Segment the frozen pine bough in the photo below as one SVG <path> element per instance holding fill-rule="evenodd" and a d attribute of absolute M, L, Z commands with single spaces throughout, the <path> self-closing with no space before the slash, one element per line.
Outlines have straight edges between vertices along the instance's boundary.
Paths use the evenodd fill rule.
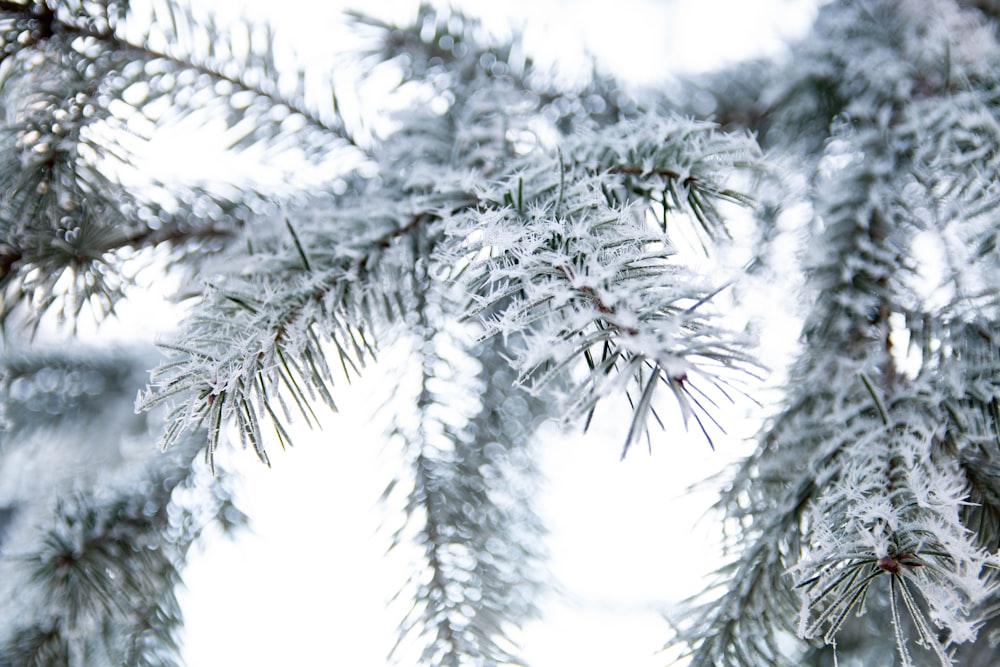
<path fill-rule="evenodd" d="M 737 323 L 759 289 L 802 322 L 802 335 L 779 401 L 759 407 L 764 424 L 754 453 L 726 478 L 718 505 L 726 558 L 704 595 L 672 613 L 664 662 L 679 654 L 695 665 L 990 664 L 998 626 L 995 578 L 1000 520 L 996 208 L 996 19 L 987 3 L 901 0 L 824 4 L 810 36 L 775 60 L 751 62 L 635 98 L 608 75 L 568 85 L 531 61 L 517 38 L 500 38 L 458 12 L 421 7 L 408 25 L 352 13 L 356 49 L 323 66 L 296 64 L 294 37 L 248 18 L 236 21 L 166 1 L 0 3 L 3 52 L 0 272 L 4 332 L 0 450 L 0 600 L 0 664 L 180 664 L 181 614 L 174 596 L 189 549 L 209 526 L 235 527 L 243 521 L 214 455 L 229 441 L 253 450 L 264 463 L 304 424 L 322 429 L 325 413 L 382 357 L 399 360 L 379 414 L 404 456 L 385 494 L 392 543 L 417 545 L 415 574 L 399 585 L 403 609 L 394 660 L 416 655 L 426 665 L 520 665 L 519 628 L 536 616 L 544 581 L 544 527 L 530 500 L 538 484 L 537 439 L 544 421 L 585 429 L 608 402 L 623 405 L 622 456 L 641 441 L 655 447 L 657 426 L 694 429 L 718 447 L 730 401 L 753 405 L 761 375 L 753 337 Z M 140 299 L 147 274 L 169 279 L 186 313 L 174 330 L 160 332 L 157 350 L 48 342 L 83 335 L 83 322 Z M 198 178 L 166 170 L 151 145 L 203 126 L 223 136 L 220 158 L 267 168 Z M 725 260 L 741 243 L 753 261 L 740 268 Z"/>

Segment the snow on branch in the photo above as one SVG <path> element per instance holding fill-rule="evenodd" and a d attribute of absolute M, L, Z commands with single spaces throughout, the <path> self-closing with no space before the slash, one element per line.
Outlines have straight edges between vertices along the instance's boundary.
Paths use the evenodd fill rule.
<path fill-rule="evenodd" d="M 693 417 L 708 438 L 704 419 L 715 423 L 710 411 L 719 397 L 727 400 L 753 366 L 744 341 L 713 319 L 708 302 L 724 286 L 699 280 L 675 258 L 669 235 L 652 217 L 649 193 L 663 193 L 663 212 L 672 208 L 695 218 L 711 235 L 724 234 L 724 222 L 715 205 L 721 200 L 748 203 L 750 198 L 721 185 L 736 170 L 748 166 L 755 147 L 742 137 L 716 137 L 711 125 L 675 120 L 626 123 L 571 140 L 567 153 L 525 161 L 506 179 L 487 192 L 481 205 L 452 219 L 449 234 L 464 241 L 459 249 L 472 264 L 463 274 L 472 299 L 468 316 L 482 319 L 486 336 L 524 333 L 526 345 L 511 356 L 523 382 L 536 391 L 555 390 L 560 413 L 569 421 L 592 413 L 598 401 L 612 393 L 627 392 L 635 414 L 625 443 L 626 450 L 644 434 L 649 419 L 659 419 L 652 399 L 659 388 L 675 395 L 685 420 Z"/>
<path fill-rule="evenodd" d="M 892 421 L 886 422 L 887 414 L 875 412 L 881 425 L 872 422 L 855 438 L 844 441 L 837 464 L 831 469 L 817 468 L 818 477 L 832 480 L 813 503 L 805 523 L 804 554 L 792 569 L 802 593 L 799 634 L 808 637 L 821 636 L 828 643 L 833 642 L 849 614 L 863 609 L 869 589 L 889 578 L 887 595 L 894 608 L 905 609 L 920 645 L 933 651 L 940 665 L 950 665 L 949 645 L 975 640 L 983 608 L 997 588 L 990 571 L 1000 565 L 995 558 L 975 544 L 975 538 L 960 521 L 960 511 L 969 496 L 966 481 L 956 461 L 942 450 L 935 436 L 943 417 L 938 406 L 926 403 L 927 394 L 895 398 Z M 913 664 L 903 626 L 896 618 L 892 623 L 903 664 Z"/>
<path fill-rule="evenodd" d="M 171 405 L 161 446 L 167 448 L 185 432 L 203 426 L 208 428 L 211 457 L 228 422 L 234 423 L 241 443 L 252 446 L 262 461 L 267 462 L 263 424 L 270 424 L 283 447 L 291 443 L 286 425 L 294 415 L 315 424 L 314 404 L 322 404 L 336 410 L 332 389 L 336 375 L 351 380 L 374 355 L 377 344 L 374 334 L 385 321 L 400 317 L 406 309 L 406 282 L 397 280 L 392 267 L 409 262 L 409 255 L 395 242 L 422 222 L 418 217 L 397 224 L 395 216 L 375 224 L 372 218 L 364 218 L 365 230 L 358 238 L 343 242 L 336 241 L 329 230 L 318 224 L 298 230 L 288 221 L 284 243 L 272 250 L 262 249 L 252 269 L 222 275 L 207 285 L 203 297 L 183 324 L 183 335 L 175 341 L 161 343 L 176 356 L 153 371 L 149 390 L 139 395 L 135 406 L 142 411 L 163 403 Z"/>

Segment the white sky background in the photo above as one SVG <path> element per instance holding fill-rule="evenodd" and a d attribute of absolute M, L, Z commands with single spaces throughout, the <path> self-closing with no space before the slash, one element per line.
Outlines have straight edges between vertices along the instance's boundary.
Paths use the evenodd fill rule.
<path fill-rule="evenodd" d="M 189 667 L 294 665 L 383 666 L 394 640 L 399 611 L 386 612 L 386 603 L 407 576 L 403 554 L 384 556 L 387 534 L 377 529 L 389 514 L 376 501 L 396 467 L 380 442 L 380 426 L 366 423 L 385 376 L 376 370 L 340 396 L 342 412 L 329 418 L 325 432 L 303 434 L 294 450 L 273 453 L 271 470 L 259 465 L 251 452 L 229 451 L 222 455 L 245 475 L 236 502 L 251 515 L 253 528 L 234 542 L 214 538 L 192 557 L 181 598 L 187 623 L 185 657 Z M 711 520 L 692 526 L 714 497 L 711 493 L 689 494 L 685 489 L 750 451 L 755 424 L 736 414 L 724 417 L 734 437 L 717 439 L 714 453 L 700 436 L 686 436 L 680 423 L 654 435 L 652 455 L 638 446 L 623 463 L 618 460 L 627 423 L 608 418 L 598 423 L 590 434 L 547 439 L 541 450 L 543 471 L 548 479 L 539 507 L 549 528 L 550 565 L 559 593 L 543 600 L 543 619 L 526 627 L 522 643 L 527 662 L 535 667 L 650 667 L 667 661 L 656 653 L 670 633 L 661 615 L 671 604 L 701 589 L 704 575 L 723 562 L 715 545 L 717 525 Z M 780 50 L 779 36 L 804 33 L 815 11 L 811 0 L 583 0 L 517 0 L 505 2 L 461 2 L 470 12 L 498 25 L 512 16 L 526 26 L 527 49 L 543 61 L 578 62 L 584 45 L 614 73 L 647 84 L 676 72 L 701 70 L 746 56 Z M 315 10 L 297 2 L 295 12 L 278 11 L 292 19 L 300 51 L 314 45 L 316 58 L 329 51 L 341 3 L 317 0 Z M 368 3 L 403 21 L 413 14 L 417 2 Z M 275 3 L 228 0 L 250 12 Z"/>

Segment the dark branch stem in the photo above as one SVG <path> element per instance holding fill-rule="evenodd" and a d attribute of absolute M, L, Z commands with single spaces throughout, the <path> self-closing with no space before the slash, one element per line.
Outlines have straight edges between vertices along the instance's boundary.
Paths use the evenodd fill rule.
<path fill-rule="evenodd" d="M 639 166 L 631 165 L 614 165 L 607 169 L 607 171 L 614 174 L 633 175 L 648 175 L 661 176 L 672 179 L 677 180 L 682 178 L 682 174 L 674 170 L 662 168 L 647 169 Z M 698 178 L 692 174 L 683 178 L 682 183 L 686 185 L 694 184 L 699 182 Z"/>
<path fill-rule="evenodd" d="M 23 259 L 23 252 L 19 249 L 7 246 L 0 249 L 0 285 L 4 284 L 15 270 L 16 265 Z"/>
<path fill-rule="evenodd" d="M 166 243 L 181 244 L 212 239 L 232 239 L 236 234 L 236 230 L 209 226 L 204 228 L 190 229 L 185 229 L 178 227 L 156 229 L 148 228 L 125 237 L 120 242 L 105 248 L 104 252 L 112 252 L 126 247 L 136 249 L 144 247 L 152 247 Z"/>
<path fill-rule="evenodd" d="M 367 245 L 370 250 L 383 250 L 389 248 L 393 241 L 403 237 L 413 231 L 435 219 L 435 215 L 425 212 L 413 215 L 410 220 L 400 227 L 387 232 L 369 242 Z M 367 267 L 368 261 L 372 257 L 369 251 L 358 263 L 358 269 L 364 271 Z"/>
<path fill-rule="evenodd" d="M 638 335 L 638 330 L 633 327 L 623 326 L 615 322 L 617 312 L 606 304 L 593 289 L 587 286 L 575 290 L 579 293 L 593 304 L 596 309 L 603 315 L 606 322 L 616 330 L 629 335 Z M 563 276 L 568 282 L 572 282 L 573 278 L 572 270 L 564 265 L 559 265 L 555 267 Z"/>
<path fill-rule="evenodd" d="M 193 229 L 185 229 L 178 227 L 155 229 L 148 228 L 116 239 L 106 244 L 98 250 L 96 257 L 128 248 L 136 250 L 168 243 L 178 245 L 213 239 L 232 239 L 235 235 L 235 230 L 213 227 Z M 26 258 L 23 250 L 13 246 L 0 247 L 0 285 L 4 284 L 20 269 L 20 265 L 27 260 L 27 264 L 31 264 L 30 256 Z"/>

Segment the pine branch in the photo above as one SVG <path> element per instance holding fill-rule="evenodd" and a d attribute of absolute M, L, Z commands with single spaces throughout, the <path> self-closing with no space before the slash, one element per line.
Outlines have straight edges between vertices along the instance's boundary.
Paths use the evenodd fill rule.
<path fill-rule="evenodd" d="M 406 531 L 413 530 L 424 554 L 421 566 L 401 592 L 412 595 L 416 603 L 404 617 L 394 654 L 413 643 L 422 644 L 421 660 L 427 664 L 462 665 L 473 659 L 488 665 L 520 665 L 512 632 L 535 614 L 533 598 L 540 585 L 537 544 L 541 528 L 528 503 L 533 484 L 528 441 L 533 432 L 531 409 L 541 407 L 525 400 L 511 382 L 513 375 L 502 362 L 503 347 L 494 340 L 468 351 L 455 323 L 440 322 L 431 315 L 443 294 L 424 276 L 414 276 L 415 283 L 430 289 L 414 303 L 414 351 L 420 371 L 415 383 L 416 399 L 399 388 L 391 403 L 400 414 L 393 422 L 392 435 L 402 438 L 413 467 L 413 482 L 406 501 L 406 520 L 393 537 L 395 545 Z M 396 405 L 415 405 L 417 426 L 407 427 L 407 413 Z"/>
<path fill-rule="evenodd" d="M 487 179 L 477 156 L 489 146 L 506 152 L 506 132 L 489 130 L 471 141 L 459 133 L 457 123 L 462 119 L 475 127 L 496 116 L 507 85 L 495 84 L 499 91 L 480 90 L 445 116 L 412 109 L 404 125 L 374 151 L 386 175 L 382 182 L 366 185 L 353 197 L 329 206 L 329 215 L 338 220 L 338 229 L 331 231 L 326 218 L 304 215 L 289 224 L 302 239 L 298 246 L 325 250 L 308 258 L 309 270 L 303 272 L 302 249 L 289 246 L 261 258 L 252 272 L 221 280 L 207 290 L 204 299 L 184 325 L 183 343 L 173 350 L 182 356 L 154 372 L 152 389 L 138 400 L 139 409 L 178 400 L 171 412 L 170 424 L 162 442 L 165 447 L 189 429 L 206 423 L 210 437 L 209 455 L 215 451 L 222 426 L 229 419 L 236 421 L 238 436 L 266 461 L 263 424 L 272 425 L 281 444 L 290 442 L 285 424 L 294 412 L 308 423 L 312 420 L 310 404 L 317 399 L 333 408 L 332 377 L 325 361 L 324 338 L 332 344 L 346 376 L 357 373 L 379 345 L 377 338 L 395 320 L 402 319 L 415 296 L 407 292 L 407 244 L 419 233 L 438 244 L 443 219 L 479 204 L 478 183 Z M 292 409 L 283 402 L 289 396 Z"/>
<path fill-rule="evenodd" d="M 405 25 L 393 24 L 363 13 L 348 12 L 356 33 L 371 35 L 371 45 L 359 54 L 363 65 L 374 71 L 380 65 L 388 63 L 403 69 L 399 89 L 416 81 L 433 88 L 446 99 L 452 97 L 456 89 L 467 90 L 472 96 L 477 88 L 500 88 L 506 91 L 510 109 L 527 108 L 534 112 L 536 121 L 543 122 L 558 134 L 569 136 L 577 131 L 606 126 L 637 116 L 640 106 L 622 82 L 601 72 L 595 64 L 589 77 L 576 87 L 570 87 L 554 73 L 539 68 L 524 50 L 517 32 L 506 40 L 490 34 L 480 21 L 454 8 L 438 8 L 421 3 L 413 20 Z M 522 140 L 533 146 L 540 140 L 537 124 L 533 127 L 509 127 L 514 134 L 523 129 Z"/>
<path fill-rule="evenodd" d="M 787 405 L 763 432 L 757 454 L 746 462 L 722 501 L 741 551 L 717 604 L 707 604 L 705 620 L 680 632 L 698 664 L 785 664 L 796 659 L 771 650 L 781 644 L 787 613 L 744 575 L 760 566 L 770 587 L 788 586 L 780 578 L 790 569 L 798 579 L 802 602 L 798 635 L 833 642 L 839 639 L 851 612 L 880 614 L 876 623 L 892 627 L 899 658 L 907 665 L 917 658 L 907 637 L 913 636 L 937 664 L 950 664 L 955 645 L 971 642 L 995 603 L 994 559 L 973 536 L 965 520 L 981 516 L 965 507 L 971 475 L 963 471 L 964 434 L 981 439 L 968 416 L 983 413 L 983 403 L 966 413 L 963 396 L 977 384 L 984 399 L 995 392 L 969 377 L 957 380 L 957 368 L 940 358 L 938 343 L 947 350 L 965 349 L 963 318 L 924 304 L 915 284 L 912 238 L 919 233 L 966 236 L 982 233 L 981 211 L 995 210 L 996 198 L 979 174 L 995 172 L 991 151 L 979 149 L 993 136 L 971 96 L 940 97 L 918 80 L 936 65 L 924 54 L 915 54 L 913 97 L 901 100 L 899 78 L 885 76 L 875 63 L 901 58 L 895 49 L 913 48 L 912 36 L 925 19 L 877 2 L 871 11 L 846 5 L 828 8 L 817 27 L 837 34 L 803 48 L 806 64 L 795 64 L 796 76 L 816 65 L 846 99 L 855 99 L 849 115 L 836 118 L 816 168 L 820 177 L 815 204 L 821 225 L 808 278 L 818 295 L 803 329 L 804 351 L 790 383 Z M 924 355 L 915 380 L 897 365 L 895 318 L 901 315 L 923 342 Z M 844 53 L 866 54 L 865 97 L 859 98 L 855 78 L 836 79 L 837 67 L 857 67 Z M 801 152 L 797 139 L 810 141 L 805 122 L 791 125 L 786 146 Z M 762 535 L 775 516 L 788 517 L 783 531 Z M 959 269 L 982 277 L 993 270 L 982 265 Z M 809 492 L 801 498 L 788 498 L 790 488 Z M 955 438 L 940 439 L 945 430 L 954 430 Z M 990 299 L 978 302 L 995 313 Z"/>
<path fill-rule="evenodd" d="M 651 227 L 645 217 L 650 201 L 632 194 L 640 183 L 651 191 L 677 193 L 674 203 L 701 220 L 704 229 L 725 229 L 711 201 L 729 191 L 714 185 L 723 171 L 741 166 L 738 156 L 753 149 L 734 137 L 728 153 L 720 147 L 726 140 L 704 139 L 699 133 L 711 133 L 709 126 L 689 126 L 678 120 L 673 134 L 668 123 L 614 127 L 571 144 L 572 164 L 534 159 L 489 193 L 480 207 L 456 218 L 449 233 L 458 239 L 475 238 L 475 244 L 460 245 L 464 263 L 477 256 L 464 278 L 475 300 L 468 316 L 483 318 L 487 336 L 525 331 L 528 344 L 515 358 L 523 382 L 540 392 L 548 384 L 572 376 L 574 364 L 586 364 L 586 371 L 569 382 L 577 384 L 558 400 L 567 420 L 591 413 L 600 399 L 616 391 L 635 392 L 633 423 L 625 442 L 625 451 L 643 435 L 648 419 L 656 417 L 652 396 L 662 384 L 676 397 L 685 421 L 692 417 L 708 437 L 702 418 L 715 422 L 698 397 L 709 399 L 696 384 L 702 379 L 725 400 L 736 376 L 753 368 L 740 343 L 712 324 L 705 305 L 714 292 L 684 275 L 679 264 L 673 261 L 669 237 Z M 631 177 L 632 168 L 621 164 L 626 157 L 636 162 L 649 161 L 648 171 L 629 185 L 608 178 L 617 171 Z M 698 158 L 707 143 L 713 145 L 716 165 Z M 688 171 L 682 196 L 672 176 L 684 169 Z M 638 147 L 628 155 L 620 146 L 627 134 Z M 632 195 L 621 202 L 615 192 L 620 187 Z M 659 140 L 644 143 L 645 132 Z M 678 167 L 660 166 L 673 158 Z"/>
<path fill-rule="evenodd" d="M 11 101 L 2 137 L 8 162 L 0 166 L 0 188 L 7 194 L 0 215 L 5 238 L 0 251 L 0 287 L 6 293 L 0 321 L 6 321 L 18 305 L 26 325 L 35 327 L 45 310 L 59 306 L 62 316 L 74 320 L 84 305 L 91 304 L 99 317 L 111 312 L 125 289 L 117 253 L 167 241 L 177 244 L 213 237 L 223 239 L 252 215 L 256 194 L 245 184 L 231 183 L 237 191 L 195 187 L 185 193 L 175 185 L 164 186 L 146 175 L 140 187 L 125 187 L 109 174 L 141 168 L 136 152 L 154 133 L 181 119 L 212 112 L 227 123 L 231 149 L 276 152 L 302 149 L 304 161 L 322 162 L 351 142 L 333 108 L 328 122 L 304 107 L 304 89 L 286 96 L 271 56 L 256 45 L 241 54 L 230 45 L 225 63 L 214 55 L 186 52 L 178 44 L 181 33 L 201 33 L 210 39 L 225 32 L 210 19 L 204 24 L 170 4 L 172 30 L 160 35 L 168 50 L 154 48 L 152 32 L 135 40 L 137 18 L 128 15 L 124 5 L 104 7 L 68 2 L 50 7 L 41 3 L 8 3 L 0 9 L 6 17 L 5 56 L 12 64 L 5 76 L 4 95 Z M 158 186 L 168 197 L 180 196 L 192 205 L 184 220 L 156 199 Z M 64 296 L 56 287 L 61 275 L 69 275 L 74 289 Z M 191 214 L 212 219 L 192 224 Z M 297 128 L 290 118 L 300 118 L 305 126 Z M 233 68 L 242 56 L 244 67 Z"/>
<path fill-rule="evenodd" d="M 100 451 L 126 468 L 113 488 L 91 479 L 60 480 L 45 497 L 65 496 L 53 515 L 30 514 L 26 500 L 0 509 L 4 545 L 24 558 L 0 558 L 1 608 L 26 601 L 32 612 L 0 640 L 0 663 L 176 664 L 179 615 L 173 594 L 187 550 L 207 524 L 230 516 L 228 491 L 209 492 L 207 511 L 184 504 L 189 489 L 205 492 L 193 459 L 207 440 L 210 459 L 227 425 L 266 462 L 270 427 L 285 446 L 294 420 L 315 424 L 317 404 L 335 408 L 334 379 L 356 377 L 379 348 L 412 343 L 413 373 L 398 373 L 391 436 L 404 444 L 406 471 L 392 486 L 406 494 L 404 524 L 394 538 L 412 537 L 422 550 L 418 569 L 400 592 L 414 603 L 401 619 L 400 649 L 415 643 L 425 664 L 516 664 L 516 627 L 534 614 L 540 525 L 526 502 L 533 486 L 530 437 L 545 415 L 588 423 L 605 396 L 624 393 L 633 411 L 623 450 L 639 442 L 668 394 L 710 440 L 718 411 L 756 370 L 743 337 L 727 330 L 713 314 L 730 277 L 695 278 L 675 246 L 679 226 L 711 253 L 733 230 L 729 206 L 753 206 L 761 160 L 755 139 L 668 113 L 641 111 L 616 82 L 599 74 L 572 91 L 545 80 L 514 40 L 496 40 L 463 14 L 421 6 L 413 24 L 398 26 L 355 15 L 355 25 L 375 36 L 360 65 L 373 72 L 399 68 L 389 132 L 356 143 L 330 89 L 314 90 L 302 71 L 279 72 L 268 27 L 239 23 L 230 35 L 213 16 L 172 3 L 0 2 L 4 123 L 0 131 L 0 321 L 34 325 L 51 309 L 73 319 L 87 303 L 110 313 L 127 288 L 121 265 L 133 251 L 165 245 L 209 279 L 183 288 L 195 301 L 138 407 L 167 406 L 169 458 L 157 465 L 121 461 L 124 442 L 145 437 L 149 418 L 113 413 L 107 405 L 136 384 L 131 363 L 112 356 L 80 364 L 64 356 L 3 361 L 0 449 L 29 447 L 62 463 Z M 996 73 L 1000 52 L 992 26 L 956 1 L 829 3 L 787 64 L 758 64 L 713 82 L 722 122 L 753 128 L 805 185 L 779 192 L 778 202 L 792 208 L 800 191 L 815 224 L 806 253 L 804 346 L 783 402 L 720 500 L 729 562 L 678 628 L 693 665 L 796 665 L 823 654 L 793 642 L 835 642 L 865 664 L 972 656 L 996 628 L 1000 465 L 996 210 L 1000 208 Z M 245 184 L 159 183 L 153 175 L 126 189 L 123 169 L 138 167 L 143 142 L 157 131 L 206 119 L 221 121 L 229 150 L 260 161 L 289 150 L 304 164 L 342 174 L 341 156 L 366 163 L 335 186 L 336 197 L 313 197 L 274 216 L 268 198 L 298 197 L 295 178 L 272 192 Z M 767 241 L 787 237 L 779 206 L 768 204 Z M 862 612 L 883 640 L 873 649 L 853 615 Z M 75 451 L 53 434 L 66 431 L 95 449 Z M 929 287 L 928 265 L 943 275 Z"/>
<path fill-rule="evenodd" d="M 174 2 L 162 2 L 152 9 L 169 14 L 169 30 L 164 22 L 154 22 L 147 26 L 141 40 L 131 38 L 126 34 L 135 30 L 136 17 L 132 16 L 127 2 L 91 7 L 68 1 L 57 4 L 54 8 L 40 2 L 6 2 L 0 3 L 0 11 L 8 13 L 7 20 L 24 27 L 32 39 L 9 40 L 23 47 L 42 47 L 45 41 L 56 36 L 66 36 L 104 45 L 108 52 L 122 54 L 126 61 L 166 61 L 213 80 L 227 82 L 237 89 L 267 100 L 270 107 L 283 106 L 323 132 L 340 138 L 360 150 L 343 128 L 333 107 L 333 123 L 329 123 L 304 106 L 303 91 L 291 98 L 281 93 L 279 83 L 266 77 L 279 74 L 267 54 L 256 54 L 251 50 L 239 55 L 229 43 L 225 49 L 225 60 L 214 57 L 212 51 L 223 47 L 219 40 L 232 40 L 225 34 L 233 26 L 223 27 L 210 18 L 198 20 L 190 9 L 183 9 Z M 181 34 L 192 35 L 197 33 L 209 36 L 209 53 L 203 55 L 183 49 L 178 42 Z M 167 48 L 159 49 L 152 46 L 155 30 L 166 43 Z M 263 41 L 269 45 L 274 39 L 269 26 L 263 26 L 269 37 Z M 240 26 L 246 34 L 253 32 L 254 26 Z M 109 11 L 115 5 L 119 12 Z M 244 62 L 236 62 L 242 54 Z"/>
<path fill-rule="evenodd" d="M 122 413 L 147 361 L 121 351 L 103 356 L 78 349 L 73 352 L 5 356 L 0 386 L 6 428 L 0 432 L 0 443 L 5 454 L 0 474 L 18 511 L 0 557 L 1 615 L 12 620 L 0 629 L 0 661 L 4 664 L 65 664 L 69 662 L 180 665 L 180 609 L 174 594 L 187 551 L 207 525 L 218 522 L 226 528 L 240 521 L 225 486 L 208 480 L 194 466 L 201 438 L 191 438 L 162 459 L 145 447 L 137 455 L 135 440 L 145 441 L 149 420 Z M 23 467 L 25 451 L 44 456 L 58 451 L 60 472 L 38 475 Z M 74 432 L 80 440 L 60 445 L 59 432 Z M 82 463 L 100 462 L 100 470 L 88 470 Z M 13 473 L 23 479 L 16 485 L 8 484 Z"/>
<path fill-rule="evenodd" d="M 160 404 L 170 404 L 170 424 L 160 444 L 166 448 L 190 430 L 208 426 L 210 458 L 215 453 L 225 422 L 236 421 L 238 437 L 267 463 L 265 425 L 270 425 L 282 447 L 291 444 L 288 424 L 295 416 L 315 425 L 314 402 L 336 409 L 333 391 L 336 365 L 348 382 L 375 356 L 381 332 L 407 312 L 409 298 L 405 282 L 398 279 L 408 262 L 407 239 L 428 224 L 429 215 L 412 215 L 407 219 L 390 210 L 378 221 L 368 208 L 340 211 L 343 225 L 331 230 L 326 217 L 299 217 L 299 226 L 290 223 L 276 240 L 260 235 L 256 240 L 258 256 L 253 271 L 217 279 L 183 324 L 184 333 L 176 342 L 163 344 L 175 357 L 154 371 L 149 390 L 137 398 L 137 408 L 143 411 Z M 308 259 L 303 257 L 304 248 L 310 248 Z"/>

